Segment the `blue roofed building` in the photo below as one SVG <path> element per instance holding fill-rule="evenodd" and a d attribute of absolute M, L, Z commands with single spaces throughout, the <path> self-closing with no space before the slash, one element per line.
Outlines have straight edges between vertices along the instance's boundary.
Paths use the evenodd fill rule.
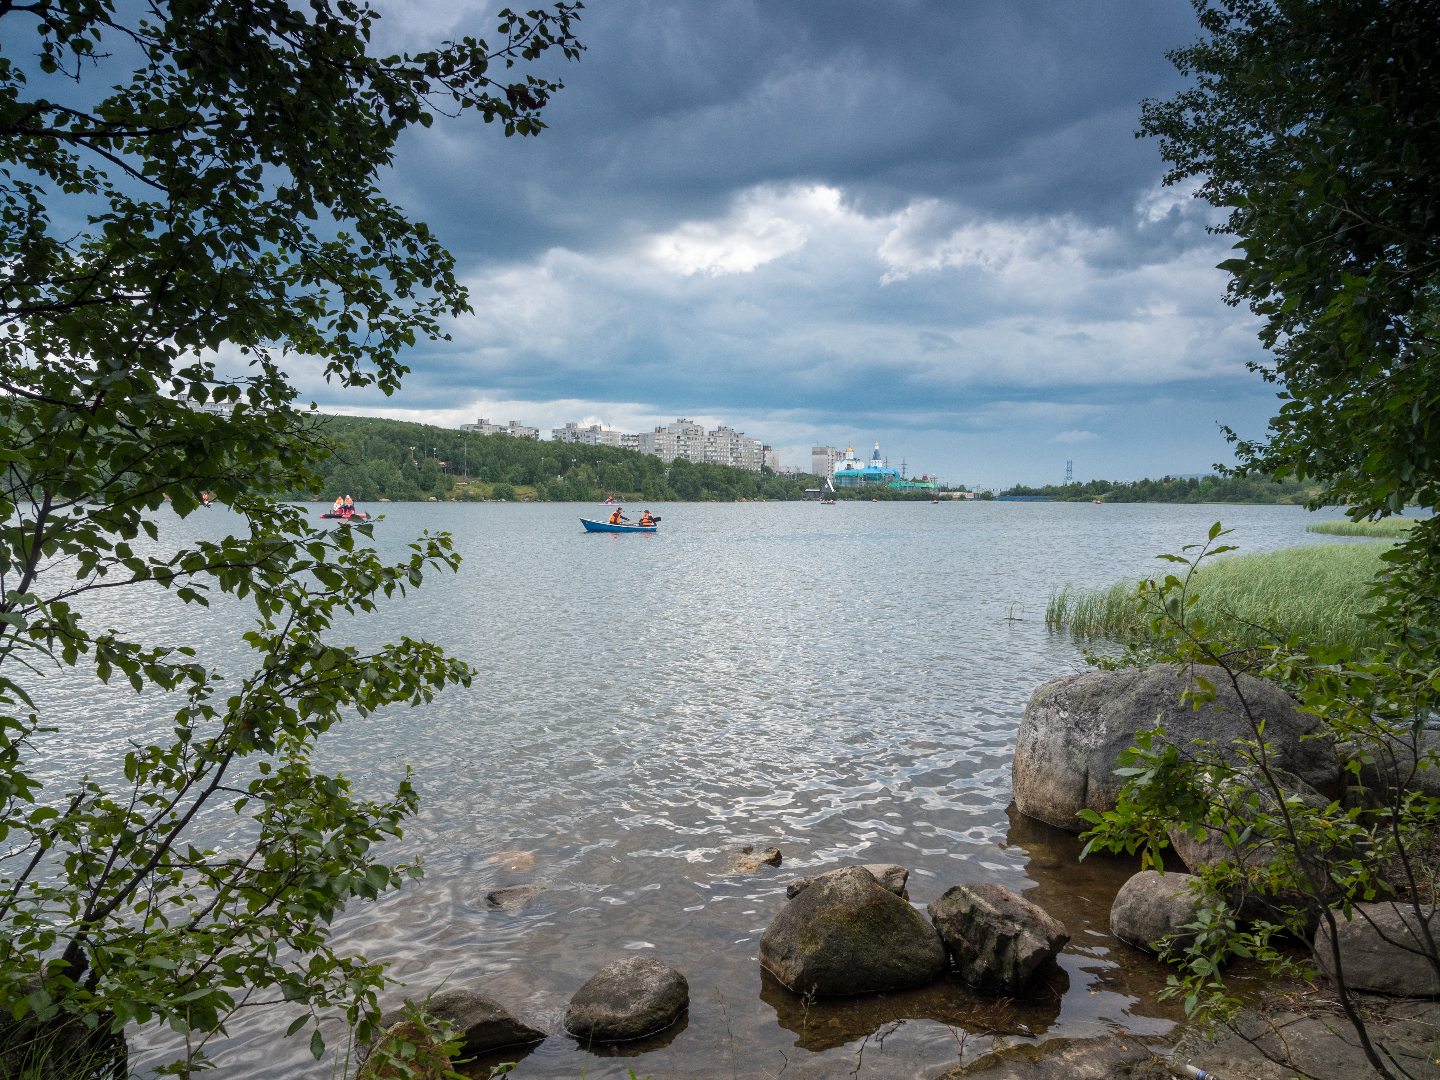
<path fill-rule="evenodd" d="M 889 485 L 898 484 L 901 478 L 898 470 L 888 468 L 883 461 L 877 440 L 869 463 L 858 460 L 852 448 L 847 447 L 845 457 L 836 463 L 833 482 L 836 487 L 855 487 L 873 485 Z"/>

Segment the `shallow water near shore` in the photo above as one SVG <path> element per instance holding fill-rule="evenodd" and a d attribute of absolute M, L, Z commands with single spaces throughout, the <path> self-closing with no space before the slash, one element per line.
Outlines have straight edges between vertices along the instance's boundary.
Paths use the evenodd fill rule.
<path fill-rule="evenodd" d="M 384 1000 L 388 1008 L 438 987 L 479 989 L 555 1035 L 520 1058 L 516 1077 L 701 1077 L 931 1077 L 995 1044 L 1125 1033 L 1163 1038 L 1179 1019 L 1174 1006 L 1155 1002 L 1166 971 L 1108 935 L 1109 902 L 1136 863 L 1097 856 L 1078 864 L 1075 839 L 1008 811 L 1013 740 L 1027 697 L 1042 681 L 1085 668 L 1079 645 L 1043 626 L 1046 597 L 1057 584 L 1096 585 L 1153 571 L 1155 554 L 1200 541 L 1218 517 L 1244 551 L 1361 541 L 1304 532 L 1315 516 L 1298 507 L 965 503 L 663 504 L 657 535 L 584 534 L 578 519 L 602 511 L 577 504 L 389 504 L 375 534 L 382 553 L 396 558 L 423 529 L 451 531 L 465 565 L 338 634 L 362 644 L 408 635 L 438 642 L 479 669 L 473 688 L 447 691 L 431 706 L 348 720 L 325 739 L 320 767 L 347 774 L 363 794 L 383 795 L 413 766 L 423 807 L 392 855 L 424 857 L 427 877 L 373 903 L 353 903 L 335 927 L 343 947 L 383 961 L 408 985 Z M 901 863 L 910 869 L 909 898 L 921 907 L 956 883 L 995 881 L 1022 892 L 1065 922 L 1073 940 L 1028 1001 L 1004 1002 L 950 982 L 885 997 L 803 1002 L 759 969 L 758 940 L 794 878 L 852 861 Z M 584 1049 L 560 1032 L 567 999 L 602 965 L 639 950 L 679 969 L 691 983 L 691 1011 L 676 1027 L 640 1044 Z M 122 741 L 165 726 L 166 702 L 46 678 L 39 696 L 62 720 L 64 743 L 45 763 L 57 780 L 100 768 Z M 235 604 L 197 613 L 161 597 L 90 608 L 91 624 L 146 627 L 151 641 L 192 644 L 222 669 L 247 659 L 232 646 L 250 615 Z M 281 1039 L 292 1013 L 250 1010 L 216 1046 L 217 1079 L 331 1077 L 333 1062 L 313 1062 L 303 1039 Z M 237 523 L 220 511 L 199 511 L 186 521 L 162 519 L 162 544 L 222 534 Z M 519 912 L 489 909 L 485 893 L 515 883 L 547 889 Z M 728 857 L 746 845 L 781 848 L 784 865 L 740 874 Z M 132 1040 L 141 1070 L 169 1059 L 171 1035 L 145 1030 Z M 219 836 L 230 831 L 223 812 L 209 823 Z"/>

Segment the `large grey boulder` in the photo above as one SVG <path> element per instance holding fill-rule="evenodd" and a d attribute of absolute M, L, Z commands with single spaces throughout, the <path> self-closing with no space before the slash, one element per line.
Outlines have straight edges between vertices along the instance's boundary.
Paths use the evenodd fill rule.
<path fill-rule="evenodd" d="M 905 867 L 897 864 L 861 864 L 863 868 L 871 874 L 881 886 L 903 898 L 909 873 Z M 837 873 L 838 869 L 813 877 L 806 877 L 795 880 L 787 888 L 787 899 L 792 899 L 815 881 L 830 874 Z"/>
<path fill-rule="evenodd" d="M 520 1020 L 501 1004 L 488 996 L 470 990 L 458 989 L 433 995 L 427 1003 L 421 1003 L 427 1012 L 436 1018 L 449 1024 L 452 1036 L 463 1039 L 460 1056 L 469 1057 L 505 1047 L 539 1042 L 547 1038 L 547 1033 Z M 406 1020 L 403 1010 L 393 1010 L 382 1015 L 379 1025 L 380 1031 L 387 1031 Z"/>
<path fill-rule="evenodd" d="M 1102 812 L 1115 809 L 1123 779 L 1112 774 L 1119 754 L 1133 744 L 1136 732 L 1164 725 L 1169 740 L 1186 752 L 1191 740 L 1211 740 L 1232 757 L 1234 740 L 1255 738 L 1241 701 L 1225 679 L 1215 678 L 1217 701 L 1198 710 L 1180 703 L 1178 694 L 1190 684 L 1185 674 L 1172 664 L 1088 672 L 1058 678 L 1039 686 L 1029 701 L 1018 733 L 1013 766 L 1013 789 L 1017 808 L 1024 814 L 1078 834 L 1091 826 L 1076 815 L 1082 808 Z M 1265 721 L 1265 739 L 1271 744 L 1273 765 L 1293 773 L 1329 798 L 1341 795 L 1341 774 L 1332 738 L 1320 735 L 1320 719 L 1297 710 L 1292 699 L 1281 688 L 1243 675 L 1239 681 L 1254 716 Z"/>
<path fill-rule="evenodd" d="M 922 985 L 939 977 L 946 967 L 945 948 L 936 932 L 908 902 L 880 884 L 863 866 L 850 866 L 819 876 L 772 919 L 761 938 L 759 962 L 793 992 L 834 996 L 890 991 Z"/>
<path fill-rule="evenodd" d="M 1334 910 L 1342 973 L 1348 988 L 1409 997 L 1440 997 L 1440 980 L 1425 955 L 1428 951 L 1419 920 L 1411 906 L 1405 903 L 1353 904 L 1353 918 L 1347 921 L 1341 908 Z M 1314 958 L 1321 972 L 1333 979 L 1334 967 L 1328 923 L 1322 919 L 1317 930 L 1314 945 Z M 1422 904 L 1431 938 L 1440 938 L 1440 913 Z"/>
<path fill-rule="evenodd" d="M 1222 862 L 1248 869 L 1266 868 L 1279 857 L 1285 840 L 1283 832 L 1272 830 L 1268 835 L 1257 827 L 1248 837 L 1243 845 L 1232 845 L 1228 836 L 1220 830 L 1207 828 L 1199 839 L 1180 829 L 1169 830 L 1168 837 L 1173 849 L 1189 870 L 1196 873 Z M 1235 777 L 1230 804 L 1240 822 L 1256 822 L 1257 814 L 1250 804 L 1250 797 L 1255 795 L 1260 810 L 1273 819 L 1281 818 L 1280 808 L 1267 782 L 1257 776 L 1248 775 Z M 1331 802 L 1297 776 L 1276 768 L 1272 773 L 1287 800 L 1296 799 L 1312 810 L 1324 810 Z M 1237 831 L 1244 836 L 1244 828 Z"/>
<path fill-rule="evenodd" d="M 999 884 L 956 885 L 930 904 L 927 909 L 962 978 L 973 987 L 1016 995 L 1024 992 L 1043 964 L 1051 960 L 1070 939 L 1065 926 L 1039 907 Z"/>
<path fill-rule="evenodd" d="M 1112 904 L 1110 923 L 1112 933 L 1119 939 L 1144 950 L 1155 952 L 1154 943 L 1194 921 L 1200 898 L 1190 887 L 1200 879 L 1188 874 L 1173 873 L 1165 874 L 1151 870 L 1139 872 L 1128 879 L 1118 892 Z"/>
<path fill-rule="evenodd" d="M 635 956 L 610 963 L 595 974 L 572 998 L 564 1018 L 565 1029 L 583 1042 L 611 1042 L 638 1039 L 661 1031 L 675 1022 L 689 1006 L 689 989 L 687 979 L 676 970 L 651 957 Z"/>
<path fill-rule="evenodd" d="M 1368 793 L 1370 802 L 1390 800 L 1397 789 L 1417 791 L 1429 798 L 1440 798 L 1440 730 L 1428 728 L 1422 730 L 1417 737 L 1409 734 L 1402 737 L 1368 741 L 1362 745 L 1342 744 L 1339 751 L 1346 758 L 1360 757 L 1362 762 L 1358 777 L 1359 785 Z"/>

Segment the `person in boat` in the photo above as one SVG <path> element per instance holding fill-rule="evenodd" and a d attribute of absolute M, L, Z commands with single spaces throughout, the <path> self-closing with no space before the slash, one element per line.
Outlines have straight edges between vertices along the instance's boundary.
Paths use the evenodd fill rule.
<path fill-rule="evenodd" d="M 613 525 L 628 524 L 628 520 L 623 515 L 623 507 L 617 506 L 609 519 L 609 523 Z"/>
<path fill-rule="evenodd" d="M 331 512 L 337 515 L 343 513 L 344 503 L 344 497 L 341 496 L 336 499 Z"/>
<path fill-rule="evenodd" d="M 347 515 L 354 512 L 354 503 L 352 497 L 345 495 L 343 497 L 344 511 Z"/>
<path fill-rule="evenodd" d="M 649 510 L 647 509 L 642 512 L 637 524 L 642 527 L 653 527 L 655 522 Z"/>

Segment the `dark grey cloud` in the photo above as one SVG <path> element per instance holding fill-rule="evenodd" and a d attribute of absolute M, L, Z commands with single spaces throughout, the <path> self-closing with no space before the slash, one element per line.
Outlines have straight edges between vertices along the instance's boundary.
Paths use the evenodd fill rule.
<path fill-rule="evenodd" d="M 386 408 L 447 423 L 485 412 L 548 426 L 585 417 L 635 429 L 683 415 L 741 424 L 800 463 L 810 442 L 861 443 L 880 437 L 931 470 L 968 482 L 1046 478 L 1071 455 L 1083 475 L 1197 470 L 1227 456 L 1216 420 L 1257 433 L 1274 399 L 1244 368 L 1260 355 L 1251 318 L 1222 304 L 1225 240 L 1206 232 L 1216 212 L 1158 184 L 1164 168 L 1154 143 L 1133 137 L 1142 98 L 1169 96 L 1183 83 L 1164 55 L 1199 32 L 1188 1 L 1054 3 L 636 2 L 588 7 L 581 26 L 588 50 L 579 64 L 542 63 L 568 84 L 546 114 L 550 127 L 539 139 L 509 139 L 473 120 L 446 121 L 407 137 L 388 187 L 405 208 L 431 223 L 461 261 L 477 313 L 456 323 L 453 342 L 417 346 L 405 392 Z M 484 28 L 481 9 L 419 0 L 390 11 L 387 34 L 407 47 Z M 317 384 L 317 400 L 341 403 Z"/>
<path fill-rule="evenodd" d="M 578 64 L 544 62 L 568 84 L 547 112 L 550 128 L 537 139 L 497 139 L 493 130 L 467 120 L 415 135 L 404 146 L 400 175 L 410 207 L 439 224 L 456 251 L 477 259 L 514 258 L 558 244 L 581 248 L 605 243 L 617 227 L 648 228 L 720 211 L 734 192 L 758 183 L 819 182 L 837 185 L 866 212 L 892 211 L 917 197 L 942 198 L 987 214 L 1075 213 L 1087 219 L 1114 221 L 1161 172 L 1154 147 L 1133 137 L 1140 99 L 1172 93 L 1181 81 L 1163 53 L 1195 36 L 1194 16 L 1186 0 L 1071 4 L 869 3 L 837 2 L 784 4 L 723 0 L 713 3 L 598 3 L 585 11 L 581 30 L 589 49 Z"/>

